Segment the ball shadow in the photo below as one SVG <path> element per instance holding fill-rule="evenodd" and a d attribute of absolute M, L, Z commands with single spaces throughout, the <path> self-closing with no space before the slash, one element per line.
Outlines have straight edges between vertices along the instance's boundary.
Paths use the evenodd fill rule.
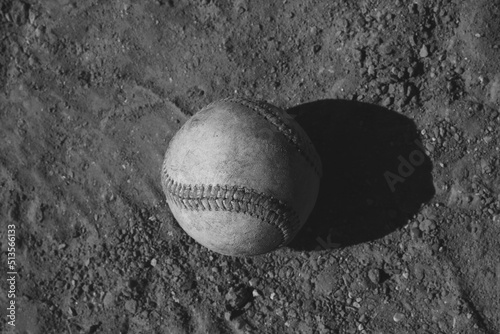
<path fill-rule="evenodd" d="M 417 213 L 422 204 L 430 200 L 435 194 L 431 173 L 432 164 L 422 145 L 415 123 L 405 116 L 376 105 L 346 100 L 320 100 L 291 108 L 288 111 L 310 136 L 322 160 L 323 172 L 318 199 L 314 209 L 305 225 L 289 246 L 291 249 L 311 251 L 349 246 L 378 239 L 406 225 L 409 219 Z"/>

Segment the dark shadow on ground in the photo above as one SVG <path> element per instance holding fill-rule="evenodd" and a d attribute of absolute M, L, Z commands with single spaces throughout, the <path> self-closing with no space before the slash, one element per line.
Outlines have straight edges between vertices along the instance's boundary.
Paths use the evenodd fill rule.
<path fill-rule="evenodd" d="M 432 164 L 421 143 L 416 126 L 409 118 L 382 107 L 353 101 L 339 100 L 322 100 L 294 107 L 288 110 L 305 130 L 313 142 L 322 160 L 323 172 L 318 200 L 312 213 L 305 225 L 289 246 L 297 250 L 316 250 L 343 247 L 378 239 L 404 226 L 413 215 L 417 213 L 422 204 L 430 200 L 435 193 L 431 174 Z"/>

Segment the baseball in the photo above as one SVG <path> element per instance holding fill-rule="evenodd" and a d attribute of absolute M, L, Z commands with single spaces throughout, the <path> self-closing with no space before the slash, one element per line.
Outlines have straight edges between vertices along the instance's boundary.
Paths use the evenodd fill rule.
<path fill-rule="evenodd" d="M 313 209 L 318 193 L 322 167 L 319 157 L 312 143 L 302 128 L 286 112 L 270 104 L 238 98 L 229 98 L 208 105 L 189 119 L 170 141 L 164 160 L 161 173 L 162 186 L 169 206 L 175 218 L 183 229 L 200 244 L 214 251 L 225 255 L 248 256 L 267 253 L 288 244 L 304 224 Z"/>

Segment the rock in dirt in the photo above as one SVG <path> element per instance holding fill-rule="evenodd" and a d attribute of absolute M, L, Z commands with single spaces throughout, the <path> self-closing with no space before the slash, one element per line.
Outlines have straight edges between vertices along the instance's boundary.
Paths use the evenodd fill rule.
<path fill-rule="evenodd" d="M 107 292 L 104 297 L 103 301 L 103 305 L 106 307 L 110 307 L 114 305 L 115 300 L 114 296 L 112 292 Z"/>
<path fill-rule="evenodd" d="M 137 301 L 133 300 L 127 300 L 125 304 L 125 309 L 131 313 L 135 313 L 137 309 Z"/>
<path fill-rule="evenodd" d="M 368 276 L 369 278 L 373 283 L 378 285 L 381 281 L 381 273 L 380 269 L 375 268 L 368 270 Z"/>

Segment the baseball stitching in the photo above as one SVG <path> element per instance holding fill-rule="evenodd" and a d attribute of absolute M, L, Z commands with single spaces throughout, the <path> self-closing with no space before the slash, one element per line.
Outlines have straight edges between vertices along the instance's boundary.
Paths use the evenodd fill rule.
<path fill-rule="evenodd" d="M 163 174 L 164 180 L 164 187 L 167 198 L 177 205 L 187 210 L 202 211 L 207 210 L 236 212 L 250 215 L 259 219 L 263 222 L 274 226 L 281 232 L 282 240 L 279 247 L 288 243 L 300 225 L 300 219 L 294 209 L 284 202 L 263 193 L 244 187 L 225 185 L 197 185 L 183 184 L 172 179 L 168 174 L 164 166 Z M 205 110 L 221 102 L 237 103 L 254 111 L 261 116 L 283 135 L 312 168 L 320 178 L 322 173 L 320 160 L 310 142 L 299 133 L 285 123 L 278 109 L 274 110 L 267 104 L 263 102 L 254 102 L 241 98 L 228 98 L 210 103 Z"/>
<path fill-rule="evenodd" d="M 291 207 L 284 202 L 270 196 L 245 187 L 232 186 L 226 185 L 193 185 L 185 184 L 175 181 L 164 171 L 164 187 L 167 198 L 177 205 L 187 210 L 202 211 L 225 211 L 243 213 L 257 218 L 264 222 L 274 226 L 281 231 L 283 240 L 281 242 L 279 247 L 288 243 L 292 236 L 291 231 L 296 231 L 300 223 L 298 215 Z"/>
<path fill-rule="evenodd" d="M 288 141 L 303 157 L 311 166 L 318 176 L 322 176 L 321 164 L 313 148 L 311 143 L 307 140 L 299 133 L 289 126 L 283 121 L 278 108 L 274 108 L 278 110 L 273 110 L 270 105 L 264 102 L 255 102 L 247 100 L 243 98 L 235 97 L 237 98 L 231 97 L 213 103 L 227 102 L 231 102 L 240 104 L 256 112 L 260 115 L 280 132 Z"/>

